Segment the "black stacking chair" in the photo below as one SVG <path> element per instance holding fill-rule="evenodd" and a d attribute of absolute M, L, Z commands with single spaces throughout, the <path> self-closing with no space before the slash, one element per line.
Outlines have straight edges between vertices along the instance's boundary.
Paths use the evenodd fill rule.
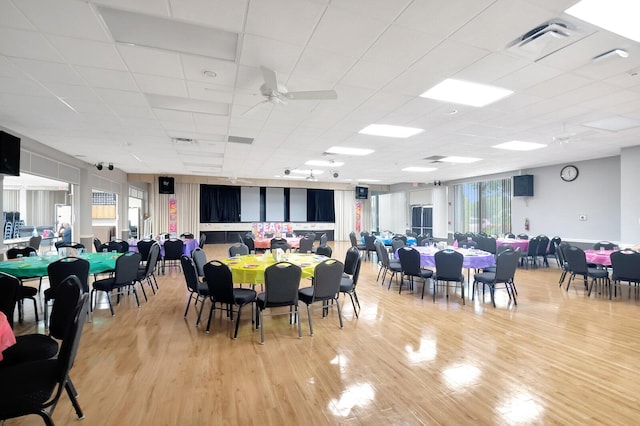
<path fill-rule="evenodd" d="M 101 252 L 102 250 L 102 243 L 100 239 L 96 238 L 94 238 L 93 241 L 95 252 Z"/>
<path fill-rule="evenodd" d="M 180 269 L 180 259 L 183 254 L 184 246 L 184 242 L 179 239 L 172 239 L 164 242 L 164 255 L 162 261 L 162 272 L 165 273 L 165 268 L 166 264 L 176 266 Z"/>
<path fill-rule="evenodd" d="M 197 327 L 200 323 L 202 312 L 204 305 L 204 301 L 210 296 L 208 284 L 200 282 L 196 265 L 192 258 L 186 255 L 182 255 L 180 259 L 182 266 L 182 271 L 184 275 L 189 296 L 184 314 L 185 319 L 186 317 L 192 300 L 194 300 L 194 306 L 197 311 L 197 316 L 196 325 Z M 199 301 L 201 304 L 199 311 L 197 305 Z"/>
<path fill-rule="evenodd" d="M 557 245 L 559 245 L 562 241 L 560 237 L 559 236 L 555 236 L 550 240 L 548 249 L 547 253 L 547 257 L 548 259 L 551 255 L 554 258 L 558 266 L 561 267 L 560 262 L 558 258 L 557 251 Z"/>
<path fill-rule="evenodd" d="M 110 252 L 125 253 L 129 251 L 129 245 L 127 242 L 123 241 L 119 241 L 113 240 L 115 241 L 110 241 L 106 243 L 102 244 L 100 251 L 104 251 L 105 248 L 108 252 Z"/>
<path fill-rule="evenodd" d="M 159 243 L 154 242 L 149 250 L 148 256 L 144 265 L 138 268 L 138 272 L 137 281 L 140 282 L 145 300 L 148 300 L 144 288 L 144 281 L 151 287 L 153 294 L 156 294 L 156 289 L 158 289 L 158 285 L 155 272 L 160 256 L 161 249 Z"/>
<path fill-rule="evenodd" d="M 328 237 L 327 237 L 326 233 L 322 233 L 320 237 L 319 246 L 326 246 L 328 241 Z M 312 247 L 312 252 L 314 252 L 314 254 L 317 250 L 317 247 Z"/>
<path fill-rule="evenodd" d="M 326 245 L 321 245 L 316 248 L 316 252 L 315 253 L 316 255 L 320 255 L 328 257 L 331 257 L 332 255 L 332 249 L 330 246 Z"/>
<path fill-rule="evenodd" d="M 199 278 L 204 278 L 204 266 L 207 262 L 206 255 L 204 251 L 198 247 L 193 250 L 191 254 L 193 260 L 196 267 L 197 273 Z"/>
<path fill-rule="evenodd" d="M 483 301 L 484 299 L 484 292 L 485 286 L 489 286 L 490 293 L 493 306 L 496 307 L 495 300 L 495 290 L 499 284 L 503 284 L 511 300 L 517 305 L 516 297 L 517 293 L 514 282 L 514 278 L 520 257 L 518 252 L 513 250 L 507 250 L 498 254 L 496 260 L 496 272 L 484 272 L 474 275 L 474 279 L 472 293 L 472 300 L 474 300 L 477 286 L 480 282 L 483 286 Z"/>
<path fill-rule="evenodd" d="M 141 256 L 141 257 L 145 262 L 149 258 L 149 254 L 150 250 L 153 245 L 153 244 L 157 244 L 157 242 L 151 239 L 144 239 L 139 241 L 138 241 L 136 245 L 138 252 Z"/>
<path fill-rule="evenodd" d="M 561 287 L 566 277 L 567 273 L 569 273 L 569 266 L 564 255 L 564 250 L 571 245 L 566 242 L 561 242 L 558 244 L 556 244 L 556 254 L 559 261 L 559 265 L 561 269 L 561 275 L 559 279 L 559 287 Z"/>
<path fill-rule="evenodd" d="M 364 236 L 365 246 L 366 259 L 372 260 L 371 259 L 371 253 L 375 253 L 376 251 L 375 243 L 376 239 L 376 236 L 368 234 Z"/>
<path fill-rule="evenodd" d="M 550 241 L 548 237 L 544 235 L 537 236 L 538 241 L 536 253 L 536 258 L 541 258 L 542 266 L 546 266 L 549 267 L 547 256 L 548 248 Z M 531 240 L 530 243 L 531 245 Z"/>
<path fill-rule="evenodd" d="M 229 247 L 228 252 L 230 257 L 238 256 L 243 255 L 248 255 L 249 253 L 249 248 L 245 244 L 239 243 L 237 243 Z"/>
<path fill-rule="evenodd" d="M 434 257 L 436 270 L 433 276 L 434 285 L 433 296 L 433 300 L 435 303 L 438 282 L 446 282 L 446 296 L 448 299 L 448 294 L 449 282 L 456 282 L 460 284 L 463 305 L 465 304 L 464 291 L 464 276 L 462 273 L 462 269 L 464 258 L 462 253 L 452 250 L 443 250 L 435 253 Z"/>
<path fill-rule="evenodd" d="M 534 237 L 529 240 L 528 250 L 524 259 L 525 265 L 528 269 L 530 263 L 532 268 L 537 266 L 537 260 L 539 240 L 537 237 Z"/>
<path fill-rule="evenodd" d="M 526 240 L 530 239 L 528 238 L 530 237 L 526 234 L 522 233 L 517 235 L 517 239 Z M 511 233 L 510 235 L 512 235 Z"/>
<path fill-rule="evenodd" d="M 89 289 L 88 280 L 90 264 L 87 260 L 75 257 L 66 257 L 58 260 L 49 264 L 47 270 L 48 270 L 49 288 L 44 290 L 44 312 L 45 328 L 48 323 L 48 305 L 51 300 L 55 301 L 57 294 L 57 289 L 64 281 L 68 276 L 73 275 L 77 277 L 81 285 L 83 292 L 89 293 Z"/>
<path fill-rule="evenodd" d="M 5 359 L 1 364 L 16 358 L 9 349 L 13 351 L 20 351 L 19 361 L 0 369 L 0 420 L 4 420 L 34 414 L 40 416 L 46 425 L 53 425 L 52 415 L 63 391 L 65 389 L 80 420 L 84 415 L 77 401 L 77 393 L 69 375 L 76 356 L 86 317 L 88 294 L 82 292 L 81 286 L 76 277 L 70 276 L 58 287 L 58 296 L 54 303 L 51 319 L 51 336 L 62 340 L 59 352 L 57 342 L 49 336 L 39 335 L 21 336 L 15 345 L 4 352 Z M 53 359 L 47 355 L 57 352 L 57 356 Z M 31 361 L 26 363 L 26 357 L 30 357 Z"/>
<path fill-rule="evenodd" d="M 610 283 L 607 270 L 588 267 L 585 254 L 583 250 L 574 246 L 569 246 L 563 249 L 563 253 L 566 261 L 567 261 L 570 274 L 569 280 L 566 288 L 568 292 L 572 279 L 577 275 L 581 275 L 583 277 L 585 288 L 588 289 L 588 296 L 590 296 L 594 283 L 598 281 L 609 285 Z M 591 278 L 591 284 L 588 286 L 588 278 Z"/>
<path fill-rule="evenodd" d="M 242 237 L 243 243 L 249 248 L 249 252 L 251 253 L 255 253 L 255 245 L 254 240 L 251 236 L 247 235 L 246 235 Z"/>
<path fill-rule="evenodd" d="M 631 284 L 633 284 L 637 295 L 638 290 L 638 286 L 640 283 L 640 253 L 627 249 L 628 250 L 614 251 L 610 256 L 612 267 L 612 280 L 616 290 L 616 296 L 617 294 L 617 289 L 621 282 L 627 282 L 629 285 L 629 296 L 630 298 Z"/>
<path fill-rule="evenodd" d="M 199 247 L 200 249 L 204 249 L 204 245 L 206 244 L 206 240 L 207 238 L 205 233 L 201 233 L 199 239 Z"/>
<path fill-rule="evenodd" d="M 353 231 L 349 233 L 350 243 L 351 241 L 351 246 L 354 247 L 358 248 L 358 250 L 362 251 L 366 251 L 366 246 L 362 243 L 358 243 L 356 233 Z"/>
<path fill-rule="evenodd" d="M 21 285 L 19 279 L 8 274 L 0 272 L 0 312 L 3 312 L 7 318 L 9 324 L 13 329 L 13 318 L 18 295 L 18 289 Z"/>
<path fill-rule="evenodd" d="M 405 277 L 409 278 L 409 288 L 413 291 L 414 278 L 418 278 L 422 279 L 423 283 L 421 298 L 424 298 L 425 287 L 427 287 L 427 280 L 431 279 L 433 275 L 433 271 L 426 269 L 422 269 L 420 265 L 420 253 L 415 248 L 407 247 L 403 247 L 398 250 L 398 254 L 402 271 L 399 293 L 400 295 Z"/>
<path fill-rule="evenodd" d="M 23 303 L 25 299 L 31 299 L 34 305 L 34 312 L 36 323 L 39 321 L 36 296 L 40 290 L 42 282 L 42 276 L 35 276 L 33 277 L 25 277 L 19 278 L 20 284 L 17 295 L 18 316 L 20 323 L 24 318 L 24 314 Z M 24 247 L 22 248 L 11 248 L 6 251 L 5 255 L 7 259 L 15 259 L 20 256 L 25 257 L 29 257 L 31 253 L 36 253 L 36 250 L 31 247 Z M 23 285 L 25 281 L 34 281 L 38 280 L 38 288 Z"/>
<path fill-rule="evenodd" d="M 299 243 L 299 247 L 298 251 L 301 253 L 309 253 L 313 252 L 313 240 L 305 236 L 305 237 L 300 239 Z"/>
<path fill-rule="evenodd" d="M 234 334 L 233 339 L 237 338 L 242 309 L 247 304 L 255 303 L 257 295 L 253 289 L 235 288 L 232 277 L 232 272 L 228 266 L 217 260 L 213 260 L 204 266 L 204 270 L 205 280 L 208 286 L 209 294 L 211 306 L 206 330 L 207 334 L 210 330 L 211 321 L 216 303 L 227 305 L 227 312 L 233 322 L 233 307 L 237 307 L 237 314 Z"/>
<path fill-rule="evenodd" d="M 256 301 L 256 306 L 258 313 L 256 320 L 256 327 L 260 329 L 261 344 L 264 344 L 264 312 L 266 308 L 283 307 L 290 307 L 289 312 L 275 312 L 271 311 L 270 315 L 286 314 L 290 315 L 290 323 L 293 324 L 297 320 L 298 328 L 298 337 L 302 338 L 301 327 L 299 316 L 298 291 L 302 271 L 300 267 L 288 262 L 280 262 L 266 267 L 265 274 L 265 292 L 258 294 Z"/>
<path fill-rule="evenodd" d="M 328 301 L 334 301 L 337 308 L 340 328 L 344 328 L 341 315 L 341 309 L 339 301 L 339 295 L 344 267 L 343 263 L 334 259 L 329 259 L 322 262 L 315 267 L 312 286 L 303 288 L 298 291 L 298 296 L 299 300 L 306 304 L 310 329 L 310 335 L 313 336 L 313 330 L 311 309 L 311 305 L 316 302 L 322 302 L 323 318 L 328 308 Z"/>
<path fill-rule="evenodd" d="M 270 246 L 271 250 L 275 250 L 279 248 L 285 251 L 290 250 L 291 250 L 291 246 L 290 246 L 285 238 L 274 238 L 270 240 Z"/>
<path fill-rule="evenodd" d="M 605 250 L 615 250 L 617 246 L 613 243 L 608 241 L 599 241 L 593 245 L 593 249 L 596 250 L 604 249 Z"/>
<path fill-rule="evenodd" d="M 343 274 L 340 285 L 340 293 L 348 294 L 351 300 L 356 318 L 359 316 L 360 304 L 357 295 L 356 290 L 362 259 L 359 252 L 356 247 L 351 247 L 347 252 L 345 259 L 345 265 L 344 263 L 345 272 L 353 270 L 353 273 L 349 274 Z M 356 263 L 354 267 L 350 267 L 352 263 Z"/>
<path fill-rule="evenodd" d="M 377 253 L 378 259 L 381 265 L 379 271 L 377 281 L 382 273 L 382 280 L 381 285 L 384 286 L 384 281 L 387 275 L 387 274 L 391 274 L 388 289 L 390 289 L 393 279 L 398 273 L 402 274 L 402 268 L 399 260 L 394 259 L 390 261 L 389 255 L 383 243 L 377 240 L 375 243 L 377 249 Z"/>
<path fill-rule="evenodd" d="M 138 279 L 138 270 L 141 258 L 139 253 L 130 252 L 120 255 L 116 260 L 114 276 L 94 281 L 91 293 L 91 311 L 93 311 L 94 305 L 94 292 L 101 291 L 106 293 L 110 311 L 112 316 L 115 316 L 111 300 L 113 290 L 117 291 L 117 304 L 120 300 L 120 296 L 123 294 L 123 288 L 131 289 L 136 299 L 137 306 L 140 307 L 139 299 L 135 284 Z"/>

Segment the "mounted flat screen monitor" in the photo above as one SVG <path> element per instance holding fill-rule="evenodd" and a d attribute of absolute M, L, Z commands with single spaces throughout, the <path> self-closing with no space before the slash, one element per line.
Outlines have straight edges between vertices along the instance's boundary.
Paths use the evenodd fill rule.
<path fill-rule="evenodd" d="M 533 175 L 520 175 L 518 176 L 513 176 L 513 197 L 524 196 L 534 196 L 534 186 Z"/>
<path fill-rule="evenodd" d="M 159 177 L 158 179 L 158 183 L 159 193 L 162 194 L 174 194 L 174 178 L 172 177 Z"/>
<path fill-rule="evenodd" d="M 0 174 L 6 175 L 19 176 L 20 174 L 20 138 L 17 137 L 3 131 L 0 131 Z"/>
<path fill-rule="evenodd" d="M 368 187 L 364 187 L 356 186 L 355 189 L 355 198 L 358 199 L 368 199 Z"/>

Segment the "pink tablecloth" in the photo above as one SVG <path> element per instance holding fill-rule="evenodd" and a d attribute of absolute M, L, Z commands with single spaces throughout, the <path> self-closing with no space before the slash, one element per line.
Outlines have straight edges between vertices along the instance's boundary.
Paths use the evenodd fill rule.
<path fill-rule="evenodd" d="M 254 240 L 254 248 L 269 249 L 270 247 L 270 242 L 272 238 L 258 238 Z M 301 237 L 287 237 L 286 239 L 288 244 L 293 248 L 298 248 Z"/>
<path fill-rule="evenodd" d="M 585 254 L 587 263 L 591 263 L 593 264 L 607 266 L 611 266 L 611 262 L 610 255 L 616 250 L 602 250 L 604 251 L 597 250 L 593 250 L 589 249 L 585 250 Z"/>
<path fill-rule="evenodd" d="M 0 362 L 3 358 L 2 352 L 9 347 L 15 344 L 16 342 L 15 336 L 4 313 L 0 312 Z"/>
<path fill-rule="evenodd" d="M 507 245 L 512 246 L 514 250 L 520 246 L 521 253 L 527 253 L 529 245 L 529 240 L 516 239 L 506 238 L 500 238 L 496 240 L 496 248 L 502 245 Z"/>

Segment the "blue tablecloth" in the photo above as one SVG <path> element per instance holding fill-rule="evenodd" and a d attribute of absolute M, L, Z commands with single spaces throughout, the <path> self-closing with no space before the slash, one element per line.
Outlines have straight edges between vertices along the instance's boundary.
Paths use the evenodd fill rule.
<path fill-rule="evenodd" d="M 391 246 L 393 238 L 394 237 L 390 237 L 384 238 L 386 237 L 377 236 L 375 241 L 379 241 L 381 242 L 385 245 L 387 246 Z M 407 241 L 406 244 L 409 245 L 416 245 L 418 240 L 414 237 L 407 237 Z M 362 237 L 360 242 L 364 243 L 364 237 Z"/>

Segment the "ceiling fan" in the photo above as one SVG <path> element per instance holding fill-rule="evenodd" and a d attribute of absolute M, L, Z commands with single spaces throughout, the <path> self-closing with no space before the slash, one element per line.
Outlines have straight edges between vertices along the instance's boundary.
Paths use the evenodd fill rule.
<path fill-rule="evenodd" d="M 275 104 L 287 104 L 288 101 L 305 100 L 333 100 L 337 99 L 337 92 L 333 90 L 299 91 L 289 92 L 285 86 L 278 83 L 276 72 L 268 68 L 262 66 L 260 67 L 264 82 L 260 87 L 260 94 L 266 98 L 252 107 L 243 114 L 249 113 L 258 107 L 266 103 Z"/>

